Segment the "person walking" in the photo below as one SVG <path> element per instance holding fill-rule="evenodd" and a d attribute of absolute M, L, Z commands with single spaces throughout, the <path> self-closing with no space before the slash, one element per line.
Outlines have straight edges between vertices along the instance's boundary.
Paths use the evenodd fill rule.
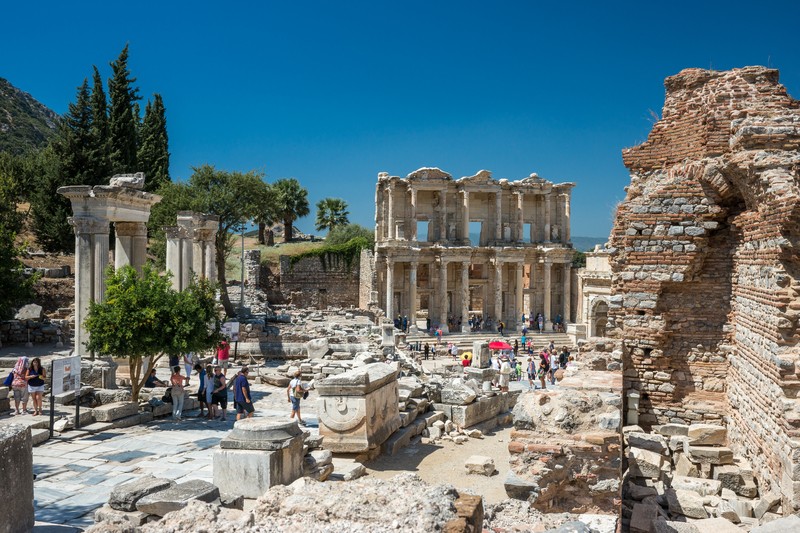
<path fill-rule="evenodd" d="M 300 403 L 304 396 L 305 392 L 301 379 L 301 371 L 298 369 L 295 373 L 294 378 L 290 382 L 287 388 L 287 400 L 292 404 L 292 411 L 289 419 L 296 417 L 300 426 L 307 426 L 306 422 L 302 420 L 301 416 Z"/>
<path fill-rule="evenodd" d="M 12 388 L 16 415 L 27 414 L 27 406 L 29 395 L 28 390 L 27 375 L 29 363 L 27 356 L 21 356 L 18 359 L 12 371 L 13 375 Z M 20 412 L 20 404 L 22 404 L 22 409 Z"/>
<path fill-rule="evenodd" d="M 537 375 L 540 380 L 542 390 L 546 390 L 546 375 L 550 367 L 550 363 L 548 355 L 545 348 L 540 354 L 540 358 L 539 367 L 537 371 Z"/>
<path fill-rule="evenodd" d="M 240 372 L 234 381 L 234 405 L 237 411 L 236 420 L 241 420 L 243 417 L 250 418 L 254 415 L 254 408 L 248 380 L 249 369 L 243 366 Z"/>
<path fill-rule="evenodd" d="M 223 375 L 226 376 L 229 365 L 230 347 L 228 341 L 224 339 L 220 343 L 219 347 L 217 349 L 217 364 L 221 367 Z"/>
<path fill-rule="evenodd" d="M 527 357 L 527 376 L 530 390 L 534 390 L 536 388 L 534 382 L 535 377 L 536 373 L 536 369 L 535 364 L 532 357 Z"/>
<path fill-rule="evenodd" d="M 208 419 L 213 420 L 216 415 L 215 408 L 213 404 L 214 377 L 213 366 L 209 364 L 205 368 L 205 378 L 204 389 L 205 401 L 208 408 Z"/>
<path fill-rule="evenodd" d="M 186 375 L 186 385 L 188 386 L 190 383 L 190 378 L 192 370 L 194 366 L 192 359 L 194 353 L 190 352 L 183 355 L 183 362 Z"/>
<path fill-rule="evenodd" d="M 206 399 L 205 387 L 206 383 L 206 372 L 200 364 L 196 364 L 193 369 L 198 373 L 199 387 L 197 393 L 197 397 L 200 407 L 200 412 L 197 418 L 202 418 L 204 415 L 204 407 L 208 408 L 210 413 L 210 406 L 207 404 Z"/>
<path fill-rule="evenodd" d="M 181 375 L 181 371 L 180 366 L 174 366 L 170 381 L 172 388 L 171 394 L 173 402 L 173 416 L 176 420 L 181 421 L 185 397 L 184 385 L 188 383 L 188 379 Z"/>
<path fill-rule="evenodd" d="M 509 389 L 510 378 L 512 371 L 508 356 L 504 355 L 501 357 L 500 372 L 500 378 L 499 383 L 501 392 L 507 392 Z"/>
<path fill-rule="evenodd" d="M 37 357 L 32 360 L 28 369 L 26 377 L 28 393 L 33 401 L 33 407 L 34 409 L 33 416 L 42 415 L 42 400 L 45 387 L 46 372 L 42 366 L 40 358 Z"/>
<path fill-rule="evenodd" d="M 428 343 L 425 343 L 424 348 L 424 359 L 427 360 L 428 360 L 430 352 L 430 347 Z"/>
<path fill-rule="evenodd" d="M 217 406 L 219 406 L 220 418 L 222 421 L 226 421 L 227 394 L 226 379 L 223 373 L 220 365 L 215 365 L 214 370 L 212 400 L 215 411 Z"/>

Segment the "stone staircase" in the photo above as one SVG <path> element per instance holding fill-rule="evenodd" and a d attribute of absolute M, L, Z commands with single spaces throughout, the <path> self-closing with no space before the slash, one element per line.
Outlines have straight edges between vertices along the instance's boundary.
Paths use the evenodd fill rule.
<path fill-rule="evenodd" d="M 519 341 L 522 333 L 516 332 L 508 332 L 502 337 L 496 332 L 481 331 L 483 332 L 468 333 L 454 332 L 442 336 L 442 344 L 453 343 L 457 345 L 460 350 L 471 350 L 474 341 L 484 341 L 489 342 L 497 340 L 501 340 L 508 343 L 513 346 L 515 340 Z M 556 333 L 552 332 L 539 334 L 529 332 L 527 338 L 532 340 L 535 349 L 540 349 L 548 345 L 552 339 L 558 349 L 563 345 L 572 346 L 570 339 L 566 333 Z M 436 343 L 436 337 L 423 332 L 409 333 L 406 337 L 407 342 L 413 343 L 420 342 L 423 346 L 426 342 L 432 345 Z"/>

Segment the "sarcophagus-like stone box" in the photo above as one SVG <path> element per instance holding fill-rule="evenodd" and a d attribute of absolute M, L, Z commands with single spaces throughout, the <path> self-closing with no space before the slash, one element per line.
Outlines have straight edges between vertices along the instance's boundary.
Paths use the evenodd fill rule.
<path fill-rule="evenodd" d="M 324 436 L 325 448 L 333 452 L 348 453 L 360 453 L 379 446 L 401 425 L 398 407 L 399 399 L 397 380 L 397 370 L 383 363 L 372 363 L 341 374 L 326 378 L 317 382 L 316 389 L 319 394 L 318 404 L 319 426 L 320 435 Z"/>

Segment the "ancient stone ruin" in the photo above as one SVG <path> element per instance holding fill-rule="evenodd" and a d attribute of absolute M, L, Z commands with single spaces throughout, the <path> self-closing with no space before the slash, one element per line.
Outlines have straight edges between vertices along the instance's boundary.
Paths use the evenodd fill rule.
<path fill-rule="evenodd" d="M 646 438 L 629 439 L 628 460 L 636 465 L 636 477 L 654 479 L 655 470 L 677 468 L 717 480 L 734 475 L 742 486 L 755 482 L 761 499 L 747 503 L 759 511 L 754 518 L 745 508 L 737 520 L 756 521 L 768 512 L 786 515 L 800 511 L 800 481 L 799 324 L 800 264 L 796 248 L 800 240 L 800 105 L 778 81 L 778 70 L 748 67 L 724 72 L 689 69 L 667 79 L 664 112 L 645 143 L 622 152 L 632 177 L 625 201 L 619 206 L 611 238 L 612 295 L 609 304 L 609 334 L 616 338 L 623 353 L 626 423 L 640 425 L 636 432 L 658 430 L 646 446 L 639 446 Z M 701 497 L 674 502 L 683 493 L 659 475 L 660 482 L 651 485 L 666 495 L 671 516 L 706 517 L 710 506 L 702 500 L 703 491 L 719 500 L 719 487 L 698 489 Z M 724 425 L 728 431 L 710 445 L 692 434 L 697 423 Z M 724 499 L 739 505 L 754 492 L 722 493 Z M 657 505 L 646 510 L 653 519 L 664 510 Z M 680 426 L 665 433 L 671 423 Z M 641 491 L 634 499 L 647 498 Z"/>
<path fill-rule="evenodd" d="M 177 217 L 177 225 L 164 228 L 167 237 L 166 258 L 167 270 L 172 273 L 172 285 L 175 290 L 183 290 L 189 286 L 193 273 L 200 279 L 208 279 L 213 281 L 217 280 L 216 249 L 216 236 L 219 226 L 219 216 L 188 211 L 179 211 Z"/>

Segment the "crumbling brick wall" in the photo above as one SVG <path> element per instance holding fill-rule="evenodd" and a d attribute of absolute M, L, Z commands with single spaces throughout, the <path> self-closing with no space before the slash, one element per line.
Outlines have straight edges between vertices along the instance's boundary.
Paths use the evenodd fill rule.
<path fill-rule="evenodd" d="M 340 307 L 355 307 L 359 305 L 359 264 L 346 265 L 344 260 L 336 261 L 323 267 L 321 260 L 317 257 L 310 257 L 302 259 L 292 265 L 288 256 L 280 256 L 280 291 L 288 302 L 300 307 L 315 307 L 324 309 L 329 306 Z"/>
<path fill-rule="evenodd" d="M 722 418 L 729 428 L 730 446 L 751 461 L 761 484 L 781 491 L 785 512 L 800 509 L 800 447 L 794 439 L 800 435 L 798 362 L 800 271 L 795 247 L 800 243 L 800 152 L 800 106 L 778 82 L 778 71 L 759 67 L 748 67 L 725 72 L 688 69 L 667 79 L 664 113 L 644 144 L 624 151 L 622 160 L 632 173 L 626 199 L 618 210 L 612 235 L 612 295 L 609 313 L 610 334 L 623 341 L 623 363 L 626 391 L 638 390 L 641 395 L 638 422 L 645 426 L 672 421 L 689 422 Z"/>

